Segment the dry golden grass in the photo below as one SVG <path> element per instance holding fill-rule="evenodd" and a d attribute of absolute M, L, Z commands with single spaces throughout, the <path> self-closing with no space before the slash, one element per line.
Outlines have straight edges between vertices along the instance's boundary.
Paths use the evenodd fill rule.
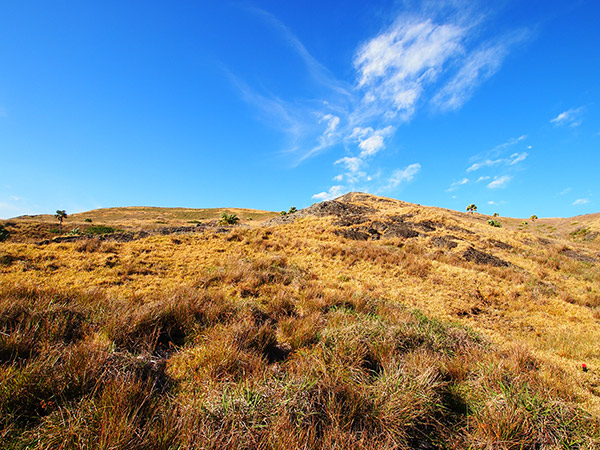
<path fill-rule="evenodd" d="M 549 234 L 543 218 L 524 227 L 515 219 L 498 218 L 503 228 L 489 227 L 486 218 L 352 193 L 341 202 L 370 210 L 344 217 L 308 215 L 272 226 L 232 227 L 227 233 L 211 229 L 179 235 L 154 235 L 129 242 L 100 241 L 96 238 L 43 245 L 13 242 L 0 243 L 0 437 L 8 448 L 424 448 L 597 448 L 600 433 L 600 285 L 599 240 L 588 238 L 597 225 L 595 217 L 548 223 L 557 229 Z M 351 229 L 366 233 L 388 220 L 418 231 L 417 237 L 402 237 L 404 232 L 377 240 L 359 241 L 340 237 L 340 230 Z M 115 227 L 143 227 L 135 221 L 113 219 Z M 592 231 L 571 235 L 571 228 L 583 224 Z"/>

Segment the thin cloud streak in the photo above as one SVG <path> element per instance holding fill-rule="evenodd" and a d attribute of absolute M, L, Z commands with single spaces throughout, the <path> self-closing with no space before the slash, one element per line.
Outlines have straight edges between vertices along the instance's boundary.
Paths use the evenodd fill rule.
<path fill-rule="evenodd" d="M 506 175 L 493 179 L 495 180 L 491 182 L 486 186 L 490 189 L 494 189 L 505 188 L 512 179 L 512 177 L 507 175 Z"/>
<path fill-rule="evenodd" d="M 582 106 L 577 108 L 572 108 L 563 112 L 559 114 L 554 118 L 549 121 L 556 126 L 568 126 L 572 128 L 578 127 L 582 124 L 583 120 L 581 116 L 583 112 L 584 108 Z"/>
<path fill-rule="evenodd" d="M 581 198 L 583 199 L 578 199 L 573 202 L 572 205 L 575 206 L 582 205 L 590 203 L 590 200 L 587 198 Z"/>

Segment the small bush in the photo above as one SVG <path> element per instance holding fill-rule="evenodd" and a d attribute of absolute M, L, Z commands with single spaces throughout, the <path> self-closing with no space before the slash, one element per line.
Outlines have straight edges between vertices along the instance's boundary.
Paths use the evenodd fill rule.
<path fill-rule="evenodd" d="M 227 214 L 226 212 L 222 212 L 220 220 L 219 223 L 222 225 L 231 225 L 236 224 L 239 222 L 239 218 L 234 214 Z"/>
<path fill-rule="evenodd" d="M 488 225 L 495 227 L 501 227 L 501 225 L 498 221 L 490 219 L 489 221 L 488 219 Z"/>
<path fill-rule="evenodd" d="M 88 223 L 92 223 L 92 219 L 91 218 L 87 218 L 83 220 L 85 221 L 84 222 Z"/>
<path fill-rule="evenodd" d="M 82 234 L 87 235 L 98 235 L 114 233 L 114 232 L 119 231 L 118 230 L 112 227 L 103 225 L 94 225 L 89 227 L 82 232 Z"/>

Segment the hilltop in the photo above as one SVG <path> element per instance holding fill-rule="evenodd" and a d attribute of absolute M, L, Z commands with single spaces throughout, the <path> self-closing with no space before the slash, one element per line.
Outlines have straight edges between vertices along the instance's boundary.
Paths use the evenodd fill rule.
<path fill-rule="evenodd" d="M 109 209 L 75 215 L 66 221 L 63 230 L 100 224 L 116 229 L 111 233 L 54 239 L 26 233 L 55 219 L 46 216 L 10 219 L 13 237 L 0 245 L 0 379 L 6 380 L 0 390 L 0 435 L 13 445 L 35 448 L 111 446 L 115 448 L 532 448 L 597 448 L 600 437 L 600 214 L 564 219 L 517 219 L 458 212 L 359 193 L 351 193 L 288 215 L 248 210 L 237 213 L 246 223 L 228 227 L 216 223 L 221 210 Z"/>

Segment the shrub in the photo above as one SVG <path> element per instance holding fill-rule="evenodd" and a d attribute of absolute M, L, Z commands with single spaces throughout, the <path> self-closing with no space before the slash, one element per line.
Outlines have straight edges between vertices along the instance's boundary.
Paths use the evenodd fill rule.
<path fill-rule="evenodd" d="M 220 220 L 219 223 L 222 225 L 231 225 L 236 224 L 239 222 L 239 218 L 234 214 L 227 214 L 226 212 L 222 212 Z"/>
<path fill-rule="evenodd" d="M 88 223 L 92 223 L 92 219 L 91 218 L 87 218 L 83 220 L 85 221 L 84 222 Z"/>
<path fill-rule="evenodd" d="M 98 235 L 114 233 L 118 230 L 114 228 L 109 226 L 101 225 L 94 225 L 89 227 L 83 231 L 83 234 L 88 235 Z"/>
<path fill-rule="evenodd" d="M 490 226 L 497 227 L 501 227 L 501 225 L 498 221 L 490 219 L 489 221 L 488 219 L 488 223 Z"/>

